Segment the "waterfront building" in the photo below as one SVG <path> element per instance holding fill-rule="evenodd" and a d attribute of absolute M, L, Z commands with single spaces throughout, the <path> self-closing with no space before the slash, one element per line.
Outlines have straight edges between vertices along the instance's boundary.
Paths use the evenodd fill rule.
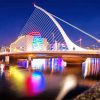
<path fill-rule="evenodd" d="M 16 41 L 12 43 L 11 42 L 10 48 L 10 52 L 16 52 L 29 51 L 36 51 L 47 50 L 48 43 L 46 38 L 42 38 L 42 37 L 36 34 L 31 34 L 33 33 L 26 35 L 25 35 L 18 37 Z"/>

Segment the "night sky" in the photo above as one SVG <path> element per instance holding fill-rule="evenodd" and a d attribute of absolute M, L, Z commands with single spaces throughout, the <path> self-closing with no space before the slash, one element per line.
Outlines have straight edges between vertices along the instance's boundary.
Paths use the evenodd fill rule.
<path fill-rule="evenodd" d="M 34 9 L 33 2 L 34 2 L 39 6 L 40 6 L 49 12 L 73 24 L 89 33 L 94 36 L 100 39 L 100 0 L 0 0 L 0 46 L 8 45 L 16 39 L 19 35 L 23 27 L 27 21 Z M 84 46 L 88 46 L 92 47 L 92 45 L 96 45 L 96 46 L 100 47 L 100 43 L 99 43 L 80 32 L 59 21 L 58 21 L 64 29 L 73 42 L 76 42 L 81 36 L 82 40 L 82 45 Z M 79 46 L 79 43 L 75 43 L 78 44 Z"/>

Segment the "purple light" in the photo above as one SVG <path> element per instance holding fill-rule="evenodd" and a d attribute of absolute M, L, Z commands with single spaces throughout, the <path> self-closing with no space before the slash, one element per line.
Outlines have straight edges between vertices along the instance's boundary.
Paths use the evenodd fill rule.
<path fill-rule="evenodd" d="M 29 75 L 26 81 L 26 92 L 28 96 L 34 96 L 39 94 L 44 91 L 45 87 L 45 81 L 44 77 L 42 73 L 38 71 L 36 71 L 31 74 L 33 75 Z"/>

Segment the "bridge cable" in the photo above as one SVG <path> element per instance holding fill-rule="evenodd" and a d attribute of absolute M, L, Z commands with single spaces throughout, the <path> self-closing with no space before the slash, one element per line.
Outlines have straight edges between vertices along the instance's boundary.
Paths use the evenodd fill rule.
<path fill-rule="evenodd" d="M 19 33 L 27 35 L 28 33 L 33 32 L 39 31 L 40 32 L 42 37 L 47 38 L 48 42 L 51 44 L 55 42 L 56 41 L 59 43 L 65 43 L 63 38 L 61 34 L 59 34 L 60 32 L 57 27 L 56 25 L 55 27 L 55 25 L 52 21 L 45 13 L 41 12 L 42 11 L 38 9 L 36 7 L 33 12 L 24 26 L 21 32 Z"/>
<path fill-rule="evenodd" d="M 100 39 L 99 39 L 88 33 L 81 29 L 70 23 L 54 15 L 50 13 L 48 14 L 50 14 L 54 17 L 61 21 L 74 28 L 88 36 L 92 38 L 98 42 L 99 43 L 100 43 Z"/>

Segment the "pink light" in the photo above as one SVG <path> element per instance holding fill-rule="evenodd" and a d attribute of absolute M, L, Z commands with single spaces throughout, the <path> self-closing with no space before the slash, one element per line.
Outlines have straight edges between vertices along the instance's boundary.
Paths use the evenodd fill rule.
<path fill-rule="evenodd" d="M 29 75 L 26 80 L 26 92 L 27 96 L 35 96 L 41 93 L 41 91 L 42 93 L 45 88 L 45 82 L 44 77 L 42 73 L 38 71 L 35 71 L 31 74 L 33 75 Z"/>
<path fill-rule="evenodd" d="M 28 33 L 28 35 L 35 36 L 41 36 L 40 32 L 32 32 Z"/>

